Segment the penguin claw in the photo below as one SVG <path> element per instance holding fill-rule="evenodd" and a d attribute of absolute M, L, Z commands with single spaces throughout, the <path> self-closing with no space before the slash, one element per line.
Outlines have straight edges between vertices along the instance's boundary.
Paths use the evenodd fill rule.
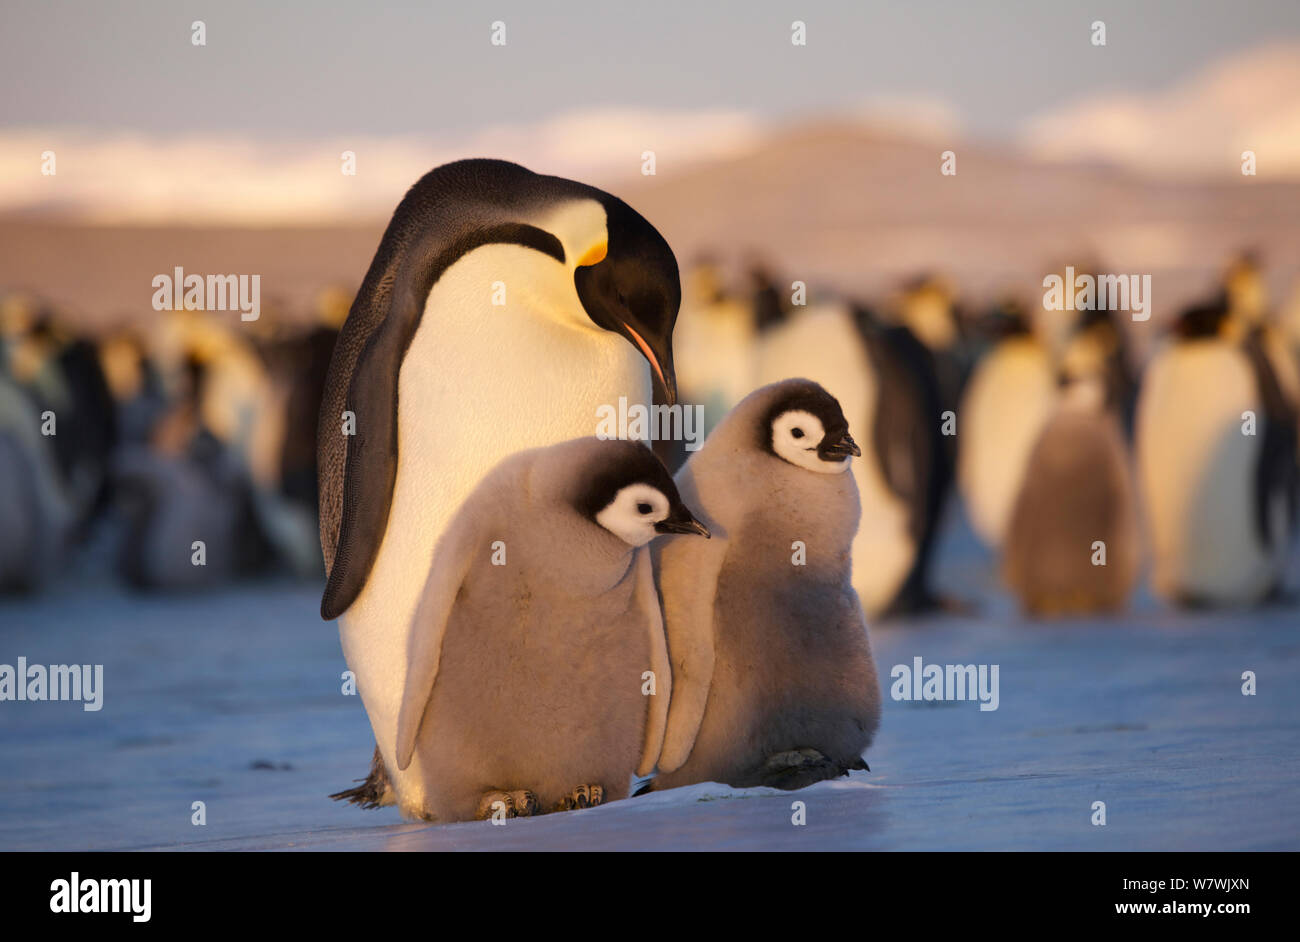
<path fill-rule="evenodd" d="M 556 806 L 556 811 L 568 811 L 597 806 L 604 803 L 604 791 L 601 785 L 580 785 L 575 787 L 570 795 L 566 795 Z"/>
<path fill-rule="evenodd" d="M 505 817 L 510 818 L 533 816 L 540 813 L 540 802 L 535 794 L 529 790 L 491 791 L 484 794 L 480 800 L 475 817 L 477 821 L 491 819 L 498 810 L 495 806 L 499 803 L 504 806 Z"/>
<path fill-rule="evenodd" d="M 532 792 L 528 790 L 511 791 L 510 795 L 515 812 L 515 816 L 522 817 L 534 816 L 542 813 L 541 803 L 539 798 Z"/>

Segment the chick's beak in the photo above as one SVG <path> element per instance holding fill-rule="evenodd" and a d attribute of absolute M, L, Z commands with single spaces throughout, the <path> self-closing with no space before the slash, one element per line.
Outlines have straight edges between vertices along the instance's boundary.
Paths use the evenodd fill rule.
<path fill-rule="evenodd" d="M 836 438 L 832 436 L 827 436 L 818 449 L 819 456 L 824 460 L 845 460 L 851 456 L 856 457 L 861 456 L 861 450 L 847 430 Z"/>
<path fill-rule="evenodd" d="M 655 524 L 656 533 L 667 534 L 695 534 L 710 538 L 711 534 L 705 525 L 698 520 L 684 507 L 680 507 L 663 520 Z"/>

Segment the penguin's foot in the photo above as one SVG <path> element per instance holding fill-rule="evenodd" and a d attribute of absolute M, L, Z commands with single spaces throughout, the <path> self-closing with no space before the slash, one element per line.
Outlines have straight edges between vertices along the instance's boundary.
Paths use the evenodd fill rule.
<path fill-rule="evenodd" d="M 604 791 L 601 785 L 580 785 L 575 787 L 571 793 L 560 800 L 556 806 L 555 811 L 567 811 L 596 806 L 604 803 Z"/>
<path fill-rule="evenodd" d="M 541 804 L 536 795 L 528 790 L 517 790 L 513 791 L 491 791 L 484 794 L 479 803 L 475 816 L 477 820 L 488 820 L 499 810 L 495 806 L 499 803 L 504 806 L 505 816 L 509 818 L 534 816 L 541 813 Z"/>
<path fill-rule="evenodd" d="M 364 809 L 371 809 L 396 804 L 396 796 L 390 782 L 378 748 L 375 749 L 368 777 L 359 786 L 332 794 L 330 798 L 355 804 Z"/>
<path fill-rule="evenodd" d="M 1077 617 L 1091 615 L 1112 613 L 1120 606 L 1114 601 L 1100 596 L 1082 589 L 1074 589 L 1052 593 L 1044 593 L 1027 597 L 1023 601 L 1024 610 L 1032 616 L 1047 619 Z"/>

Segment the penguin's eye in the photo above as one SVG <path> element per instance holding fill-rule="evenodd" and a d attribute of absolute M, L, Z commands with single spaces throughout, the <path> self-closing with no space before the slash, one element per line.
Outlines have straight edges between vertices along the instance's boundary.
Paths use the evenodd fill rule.
<path fill-rule="evenodd" d="M 642 502 L 637 504 L 637 509 L 639 513 L 643 515 L 651 513 L 652 509 L 652 505 L 648 503 Z"/>
<path fill-rule="evenodd" d="M 796 427 L 791 430 L 791 434 L 795 439 L 799 439 L 803 438 L 805 434 L 801 428 Z"/>

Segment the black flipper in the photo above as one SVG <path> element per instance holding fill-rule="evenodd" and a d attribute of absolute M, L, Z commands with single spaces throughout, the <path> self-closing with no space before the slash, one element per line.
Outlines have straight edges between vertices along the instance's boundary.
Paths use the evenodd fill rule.
<path fill-rule="evenodd" d="M 895 598 L 886 608 L 890 613 L 904 614 L 942 606 L 941 601 L 929 588 L 929 569 L 941 518 L 954 478 L 953 458 L 942 433 L 942 413 L 945 408 L 931 352 L 907 327 L 881 324 L 867 309 L 855 309 L 856 322 L 879 381 L 878 406 L 872 429 L 872 442 L 887 484 L 909 506 L 909 530 L 917 548 L 913 565 Z"/>
<path fill-rule="evenodd" d="M 534 173 L 505 161 L 471 160 L 440 166 L 415 184 L 397 207 L 337 341 L 330 366 L 318 429 L 321 541 L 329 576 L 321 607 L 322 618 L 335 619 L 352 604 L 367 579 L 386 528 L 397 464 L 397 389 L 400 364 L 420 322 L 429 290 L 455 261 L 476 247 L 497 242 L 524 244 L 564 261 L 564 250 L 556 236 L 514 220 L 525 208 L 559 197 L 567 183 L 573 195 L 583 195 L 587 188 Z M 343 411 L 355 414 L 355 435 L 343 435 Z"/>
<path fill-rule="evenodd" d="M 1261 545 L 1270 550 L 1288 542 L 1295 528 L 1297 509 L 1297 414 L 1295 405 L 1286 396 L 1266 351 L 1264 333 L 1259 329 L 1253 329 L 1243 340 L 1242 349 L 1251 362 L 1262 407 L 1258 431 L 1261 438 L 1261 449 L 1255 478 L 1255 499 L 1256 529 Z M 1271 517 L 1271 504 L 1278 495 L 1285 496 L 1288 522 L 1283 532 L 1273 532 Z"/>

